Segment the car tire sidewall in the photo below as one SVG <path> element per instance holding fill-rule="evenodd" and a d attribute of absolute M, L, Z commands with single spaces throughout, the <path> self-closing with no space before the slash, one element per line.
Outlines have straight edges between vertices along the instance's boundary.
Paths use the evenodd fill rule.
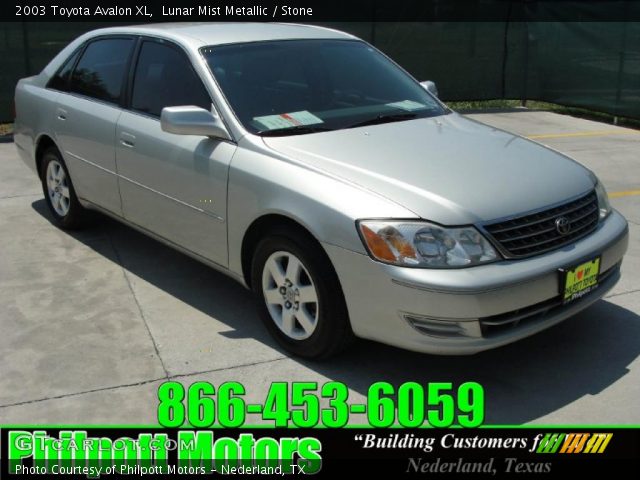
<path fill-rule="evenodd" d="M 69 229 L 73 229 L 82 226 L 84 219 L 84 209 L 80 204 L 77 198 L 73 184 L 67 166 L 57 149 L 51 148 L 44 152 L 40 174 L 41 182 L 46 203 L 54 219 L 56 224 L 62 228 Z M 47 171 L 49 164 L 53 161 L 57 161 L 62 167 L 65 173 L 70 194 L 69 210 L 66 215 L 62 216 L 56 212 L 51 202 L 48 191 L 47 180 Z"/>
<path fill-rule="evenodd" d="M 258 243 L 252 264 L 252 285 L 258 300 L 261 319 L 269 331 L 283 348 L 296 355 L 307 358 L 323 358 L 331 355 L 342 349 L 352 335 L 341 289 L 336 275 L 331 266 L 327 264 L 328 258 L 321 252 L 317 252 L 320 247 L 308 248 L 303 248 L 299 242 L 290 237 L 278 235 L 269 237 Z M 295 255 L 302 263 L 307 270 L 315 286 L 318 298 L 319 312 L 317 325 L 312 335 L 304 340 L 296 340 L 289 337 L 276 325 L 267 308 L 262 288 L 262 278 L 264 266 L 269 257 L 276 251 L 284 251 Z"/>

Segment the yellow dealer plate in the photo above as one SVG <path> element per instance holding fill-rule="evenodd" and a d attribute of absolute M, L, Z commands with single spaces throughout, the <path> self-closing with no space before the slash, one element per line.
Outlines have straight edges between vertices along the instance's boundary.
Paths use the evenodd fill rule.
<path fill-rule="evenodd" d="M 600 256 L 594 259 L 563 271 L 564 277 L 563 302 L 567 303 L 580 298 L 597 288 L 598 284 L 598 279 L 600 268 Z"/>

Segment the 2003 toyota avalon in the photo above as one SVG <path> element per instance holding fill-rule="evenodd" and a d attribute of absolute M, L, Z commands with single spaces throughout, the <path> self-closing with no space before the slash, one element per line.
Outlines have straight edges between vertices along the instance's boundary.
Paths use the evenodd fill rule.
<path fill-rule="evenodd" d="M 626 220 L 610 207 L 605 190 L 593 173 L 569 158 L 530 141 L 462 117 L 439 102 L 433 82 L 421 84 L 374 47 L 348 34 L 318 27 L 269 24 L 168 24 L 102 29 L 84 35 L 67 46 L 39 75 L 21 80 L 16 89 L 15 143 L 22 159 L 39 175 L 52 216 L 61 228 L 80 227 L 88 208 L 108 214 L 231 276 L 255 292 L 265 326 L 285 349 L 296 355 L 318 358 L 336 353 L 357 336 L 421 352 L 466 355 L 512 342 L 563 321 L 599 299 L 617 282 L 629 238 Z"/>

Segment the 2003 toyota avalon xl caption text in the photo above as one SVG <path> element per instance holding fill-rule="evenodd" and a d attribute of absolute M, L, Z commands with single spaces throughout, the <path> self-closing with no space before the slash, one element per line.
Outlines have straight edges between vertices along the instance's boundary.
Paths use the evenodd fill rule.
<path fill-rule="evenodd" d="M 66 229 L 80 226 L 88 208 L 106 213 L 237 279 L 256 293 L 265 326 L 288 352 L 307 357 L 325 357 L 345 347 L 354 336 L 429 353 L 469 354 L 505 344 L 552 326 L 599 300 L 617 281 L 629 238 L 626 220 L 610 207 L 605 190 L 593 173 L 569 158 L 530 141 L 462 117 L 439 102 L 433 82 L 420 83 L 376 49 L 351 35 L 318 27 L 269 24 L 166 24 L 102 29 L 83 35 L 65 48 L 39 75 L 21 80 L 16 89 L 15 143 L 23 160 L 40 176 L 46 200 L 56 223 Z"/>

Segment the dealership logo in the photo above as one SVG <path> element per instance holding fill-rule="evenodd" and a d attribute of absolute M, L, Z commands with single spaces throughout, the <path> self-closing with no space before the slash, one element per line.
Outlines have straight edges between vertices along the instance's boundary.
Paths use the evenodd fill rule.
<path fill-rule="evenodd" d="M 561 216 L 562 217 L 558 217 L 555 221 L 555 225 L 557 232 L 561 235 L 566 235 L 571 232 L 571 227 L 569 219 L 567 217 Z"/>
<path fill-rule="evenodd" d="M 540 434 L 533 440 L 538 446 L 534 448 L 537 453 L 565 453 L 569 454 L 586 453 L 603 453 L 612 438 L 613 433 L 548 433 L 544 435 Z"/>

